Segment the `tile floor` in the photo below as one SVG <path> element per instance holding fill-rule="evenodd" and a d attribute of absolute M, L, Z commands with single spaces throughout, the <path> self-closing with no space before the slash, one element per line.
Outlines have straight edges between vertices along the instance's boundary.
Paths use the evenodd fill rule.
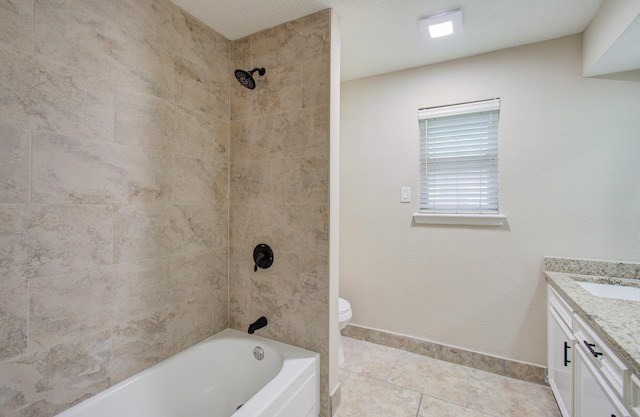
<path fill-rule="evenodd" d="M 342 336 L 346 361 L 340 369 L 342 403 L 334 417 L 488 417 L 562 417 L 549 387 L 522 381 L 430 358 L 396 349 Z"/>

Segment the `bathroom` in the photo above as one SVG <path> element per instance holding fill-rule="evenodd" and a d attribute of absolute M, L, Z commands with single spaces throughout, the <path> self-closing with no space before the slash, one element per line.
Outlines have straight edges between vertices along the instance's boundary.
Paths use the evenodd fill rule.
<path fill-rule="evenodd" d="M 545 366 L 544 280 L 541 275 L 542 255 L 639 261 L 638 218 L 639 196 L 634 156 L 638 156 L 638 80 L 617 77 L 581 78 L 580 35 L 372 78 L 336 84 L 333 15 L 323 11 L 231 43 L 167 1 L 130 1 L 54 0 L 3 2 L 0 9 L 2 184 L 0 199 L 0 314 L 3 334 L 0 361 L 0 411 L 9 414 L 50 416 L 228 327 L 242 330 L 262 314 L 271 321 L 259 334 L 321 353 L 322 416 L 329 416 L 330 397 L 338 383 L 336 331 L 339 264 L 340 292 L 353 305 L 353 325 L 407 335 L 537 366 Z M 500 94 L 513 120 L 502 129 L 501 197 L 508 227 L 489 229 L 412 226 L 413 205 L 399 203 L 399 187 L 408 186 L 417 194 L 414 119 L 417 108 L 491 97 Z M 405 123 L 372 124 L 366 134 L 352 132 L 360 122 L 356 107 L 379 104 L 382 96 L 397 119 L 412 117 L 408 134 L 400 132 Z M 257 243 L 268 243 L 275 251 L 274 267 L 254 272 L 251 254 Z M 267 69 L 252 92 L 235 83 L 234 68 L 252 69 L 256 64 Z M 368 114 L 371 120 L 389 121 L 389 115 Z M 571 88 L 560 98 L 554 93 L 559 86 Z M 337 237 L 337 212 L 340 216 L 339 250 Z M 354 138 L 336 144 L 337 136 Z"/>

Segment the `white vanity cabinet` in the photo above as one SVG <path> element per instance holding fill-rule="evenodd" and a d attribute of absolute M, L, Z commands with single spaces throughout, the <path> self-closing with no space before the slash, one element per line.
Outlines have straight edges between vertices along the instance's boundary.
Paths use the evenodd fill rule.
<path fill-rule="evenodd" d="M 637 384 L 639 380 L 600 337 L 581 317 L 574 313 L 569 304 L 549 285 L 547 294 L 548 306 L 547 312 L 548 318 L 548 380 L 563 417 L 640 417 L 640 389 Z"/>
<path fill-rule="evenodd" d="M 551 287 L 548 287 L 548 304 L 547 313 L 548 325 L 547 330 L 548 356 L 548 381 L 553 392 L 563 417 L 573 417 L 573 387 L 574 351 L 575 339 L 570 329 L 573 311 Z"/>
<path fill-rule="evenodd" d="M 575 386 L 576 394 L 575 415 L 582 417 L 625 417 L 630 415 L 595 367 L 591 364 L 589 356 L 590 352 L 578 345 L 575 357 L 576 384 Z"/>

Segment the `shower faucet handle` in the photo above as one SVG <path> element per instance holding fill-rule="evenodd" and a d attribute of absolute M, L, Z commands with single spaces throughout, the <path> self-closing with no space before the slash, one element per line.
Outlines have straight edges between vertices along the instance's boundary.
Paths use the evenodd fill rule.
<path fill-rule="evenodd" d="M 264 244 L 260 244 L 255 247 L 253 252 L 254 266 L 254 273 L 259 269 L 257 268 L 265 269 L 270 267 L 273 263 L 274 256 L 273 251 L 268 245 Z"/>

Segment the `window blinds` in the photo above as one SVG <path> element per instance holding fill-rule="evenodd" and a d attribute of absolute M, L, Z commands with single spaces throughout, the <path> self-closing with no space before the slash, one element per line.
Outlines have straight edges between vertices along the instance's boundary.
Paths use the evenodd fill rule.
<path fill-rule="evenodd" d="M 485 101 L 419 110 L 420 139 L 420 213 L 455 213 L 498 214 L 498 128 L 500 103 L 499 98 Z"/>

